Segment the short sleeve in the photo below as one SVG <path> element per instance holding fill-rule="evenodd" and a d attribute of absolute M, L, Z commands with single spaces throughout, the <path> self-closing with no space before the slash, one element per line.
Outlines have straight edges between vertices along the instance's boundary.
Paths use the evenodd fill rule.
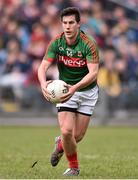
<path fill-rule="evenodd" d="M 47 61 L 52 62 L 56 59 L 56 41 L 51 41 L 48 45 L 46 52 L 43 59 Z"/>
<path fill-rule="evenodd" d="M 96 42 L 92 41 L 88 43 L 87 46 L 86 58 L 89 63 L 99 63 L 99 50 L 97 45 Z"/>

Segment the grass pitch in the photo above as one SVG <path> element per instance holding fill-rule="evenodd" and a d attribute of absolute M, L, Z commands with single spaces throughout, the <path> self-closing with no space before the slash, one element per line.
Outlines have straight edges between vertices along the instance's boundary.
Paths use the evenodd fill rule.
<path fill-rule="evenodd" d="M 66 179 L 61 175 L 67 167 L 67 162 L 65 156 L 62 159 L 58 166 L 53 168 L 49 163 L 50 155 L 53 149 L 54 145 L 54 137 L 59 135 L 59 129 L 56 127 L 0 127 L 0 178 L 3 179 L 9 178 L 10 179 Z M 89 128 L 85 137 L 82 142 L 78 145 L 79 159 L 81 172 L 78 178 L 80 179 L 113 178 L 119 179 L 122 178 L 128 178 L 126 179 L 134 178 L 134 179 L 138 178 L 138 128 L 126 127 L 93 127 Z"/>

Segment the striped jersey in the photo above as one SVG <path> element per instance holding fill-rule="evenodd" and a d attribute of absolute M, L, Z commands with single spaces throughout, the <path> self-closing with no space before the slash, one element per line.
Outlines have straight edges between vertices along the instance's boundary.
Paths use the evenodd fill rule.
<path fill-rule="evenodd" d="M 81 31 L 79 31 L 74 45 L 68 45 L 66 41 L 64 33 L 62 33 L 53 40 L 52 40 L 48 46 L 47 51 L 44 57 L 44 59 L 50 62 L 56 61 L 57 63 L 58 68 L 59 72 L 59 79 L 64 81 L 68 84 L 73 85 L 79 82 L 83 77 L 87 75 L 89 71 L 87 65 L 87 63 L 99 63 L 99 54 L 97 45 L 94 39 L 90 36 Z M 95 81 L 91 83 L 91 84 L 84 88 L 79 91 L 82 91 L 90 89 L 96 85 L 96 81 Z"/>

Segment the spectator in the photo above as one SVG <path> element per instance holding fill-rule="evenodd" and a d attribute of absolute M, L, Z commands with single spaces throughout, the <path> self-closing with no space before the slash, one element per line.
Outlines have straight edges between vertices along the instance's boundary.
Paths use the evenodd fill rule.
<path fill-rule="evenodd" d="M 103 58 L 103 64 L 100 69 L 99 71 L 98 82 L 99 85 L 101 89 L 103 89 L 105 91 L 105 95 L 108 100 L 106 105 L 109 112 L 111 114 L 116 110 L 117 110 L 119 103 L 119 97 L 121 93 L 121 84 L 118 73 L 114 67 L 115 60 L 116 56 L 115 52 L 113 48 L 109 48 L 105 50 Z"/>

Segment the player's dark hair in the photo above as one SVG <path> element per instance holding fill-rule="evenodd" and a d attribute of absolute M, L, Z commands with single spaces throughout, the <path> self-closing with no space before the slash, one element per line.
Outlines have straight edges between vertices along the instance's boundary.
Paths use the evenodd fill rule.
<path fill-rule="evenodd" d="M 75 15 L 75 18 L 77 22 L 80 22 L 80 12 L 78 8 L 74 7 L 70 7 L 63 9 L 60 15 L 61 19 L 62 22 L 63 17 L 66 16 Z"/>

